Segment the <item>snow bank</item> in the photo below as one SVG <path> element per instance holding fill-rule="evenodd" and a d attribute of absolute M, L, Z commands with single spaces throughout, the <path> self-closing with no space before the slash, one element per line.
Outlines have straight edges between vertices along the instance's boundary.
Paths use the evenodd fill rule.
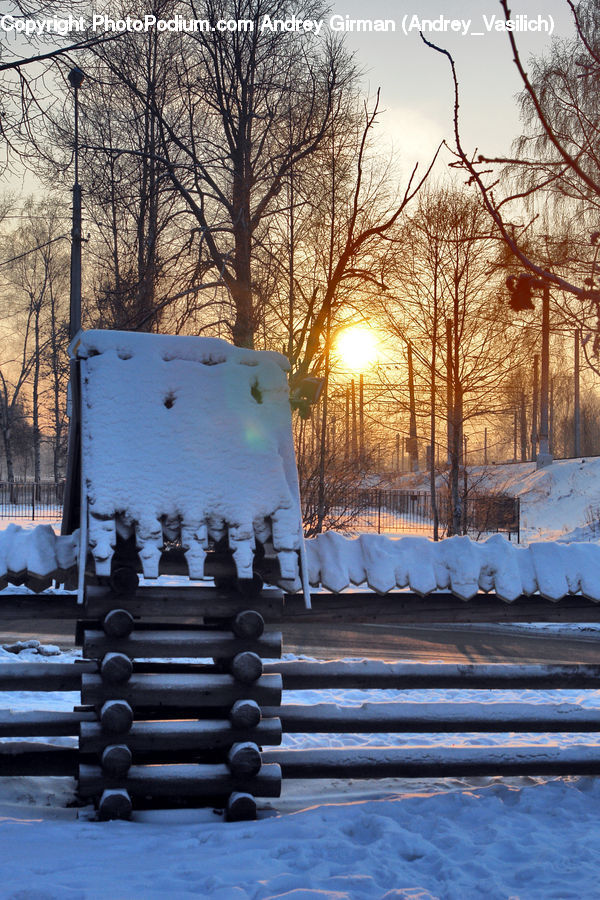
<path fill-rule="evenodd" d="M 394 540 L 381 535 L 364 534 L 352 540 L 334 532 L 327 532 L 306 543 L 310 582 L 336 592 L 342 591 L 350 585 L 366 584 L 378 593 L 385 593 L 396 588 L 407 588 L 423 596 L 436 590 L 449 590 L 466 601 L 481 591 L 494 591 L 504 600 L 511 602 L 523 594 L 530 595 L 538 592 L 547 599 L 557 601 L 568 594 L 580 592 L 593 601 L 600 602 L 600 544 L 561 544 L 554 542 L 531 543 L 527 548 L 513 545 L 500 535 L 495 535 L 482 542 L 475 542 L 466 537 L 454 537 L 435 543 L 424 537 L 407 537 Z"/>
<path fill-rule="evenodd" d="M 217 540 L 227 536 L 240 578 L 251 578 L 255 539 L 272 546 L 278 557 L 284 582 L 291 587 L 299 588 L 298 553 L 303 542 L 286 373 L 288 361 L 279 354 L 237 348 L 217 339 L 91 330 L 80 335 L 73 352 L 82 360 L 82 421 L 83 477 L 89 512 L 89 541 L 98 574 L 109 574 L 117 530 L 126 537 L 135 532 L 145 577 L 156 577 L 163 541 L 181 538 L 191 578 L 202 577 L 209 538 Z"/>

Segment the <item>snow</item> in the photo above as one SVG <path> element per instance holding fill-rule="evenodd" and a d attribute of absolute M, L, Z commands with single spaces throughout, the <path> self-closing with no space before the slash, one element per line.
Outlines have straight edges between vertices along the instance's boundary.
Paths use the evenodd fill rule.
<path fill-rule="evenodd" d="M 218 339 L 121 332 L 91 331 L 80 333 L 72 350 L 81 360 L 83 477 L 89 506 L 89 540 L 98 574 L 109 575 L 117 528 L 125 537 L 135 531 L 145 577 L 156 577 L 163 539 L 181 538 L 191 578 L 202 578 L 208 539 L 219 540 L 227 535 L 239 577 L 251 579 L 254 541 L 271 542 L 279 560 L 283 581 L 299 588 L 298 554 L 303 541 L 286 372 L 288 361 L 278 353 L 243 350 Z"/>
<path fill-rule="evenodd" d="M 462 599 L 472 599 L 480 591 L 494 590 L 504 600 L 512 602 L 522 595 L 540 594 L 550 600 L 557 601 L 568 594 L 580 592 L 595 602 L 600 601 L 600 544 L 537 542 L 525 547 L 513 545 L 500 535 L 494 535 L 482 542 L 476 542 L 467 537 L 453 537 L 436 543 L 424 537 L 405 537 L 394 540 L 382 535 L 365 534 L 351 540 L 335 532 L 326 532 L 305 543 L 311 585 L 320 584 L 332 591 L 342 591 L 350 585 L 366 584 L 377 593 L 385 593 L 395 588 L 408 588 L 423 596 L 437 590 L 449 590 Z"/>
<path fill-rule="evenodd" d="M 533 542 L 526 546 L 513 545 L 500 534 L 479 542 L 457 536 L 436 543 L 425 537 L 402 537 L 394 540 L 383 535 L 367 534 L 351 539 L 334 532 L 327 532 L 305 542 L 308 575 L 311 585 L 321 585 L 331 591 L 340 592 L 352 585 L 367 584 L 373 591 L 383 594 L 396 589 L 408 589 L 424 596 L 438 590 L 449 590 L 464 600 L 472 599 L 481 591 L 493 591 L 504 600 L 512 602 L 522 595 L 539 594 L 555 602 L 569 594 L 581 593 L 595 602 L 600 602 L 600 542 Z M 33 531 L 12 525 L 0 533 L 0 577 L 22 582 L 46 576 L 59 578 L 75 564 L 78 536 L 57 536 L 50 525 L 39 525 Z M 100 529 L 106 535 L 114 534 L 115 520 L 96 519 L 94 542 L 98 553 Z M 285 579 L 280 583 L 289 589 L 300 587 L 297 571 L 293 582 Z M 109 552 L 106 561 L 110 563 L 110 539 L 104 546 Z M 162 545 L 163 534 L 156 541 L 156 549 Z M 142 549 L 142 561 L 149 562 Z"/>
<path fill-rule="evenodd" d="M 263 900 L 386 900 L 438 898 L 576 898 L 596 896 L 600 854 L 600 831 L 597 826 L 600 780 L 592 778 L 489 778 L 286 783 L 282 799 L 263 804 L 257 822 L 226 823 L 212 809 L 200 810 L 135 812 L 132 822 L 94 822 L 91 808 L 66 808 L 74 790 L 71 779 L 0 778 L 0 817 L 2 841 L 0 896 L 9 900 L 51 900 L 126 897 L 150 900 L 200 897 Z M 449 691 L 403 691 L 408 702 L 466 699 L 486 704 L 516 702 L 519 698 L 541 706 L 558 700 L 583 708 L 600 708 L 600 694 L 595 691 Z M 286 747 L 434 746 L 449 735 L 294 735 L 284 737 Z M 335 702 L 345 707 L 373 701 L 399 699 L 397 691 L 303 691 L 286 693 L 284 703 Z M 1 703 L 12 708 L 67 709 L 78 702 L 78 694 L 0 694 Z M 555 747 L 588 744 L 592 735 L 510 735 L 511 742 L 537 743 L 553 754 Z M 449 738 L 459 746 L 502 745 L 501 735 L 469 735 Z M 0 651 L 2 662 L 34 661 L 35 647 L 17 654 Z M 74 658 L 74 651 L 60 657 L 63 662 Z"/>
<path fill-rule="evenodd" d="M 50 524 L 38 525 L 32 529 L 24 528 L 15 524 L 10 524 L 0 531 L 0 585 L 5 586 L 8 580 L 35 584 L 35 580 L 51 579 L 55 577 L 61 580 L 77 563 L 77 534 L 64 536 L 57 535 Z"/>
<path fill-rule="evenodd" d="M 521 525 L 520 530 L 522 541 L 541 540 L 555 540 L 564 536 L 568 539 L 571 533 L 576 532 L 570 539 L 578 539 L 576 530 L 600 518 L 600 457 L 587 457 L 568 460 L 556 460 L 549 466 L 536 470 L 535 463 L 510 464 L 484 467 L 469 467 L 469 474 L 472 482 L 477 484 L 478 490 L 498 490 L 520 498 Z M 598 540 L 596 534 L 592 539 Z"/>

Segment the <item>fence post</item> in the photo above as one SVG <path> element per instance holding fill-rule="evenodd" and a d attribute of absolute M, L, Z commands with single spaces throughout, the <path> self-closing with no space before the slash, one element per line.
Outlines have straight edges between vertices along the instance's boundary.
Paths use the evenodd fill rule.
<path fill-rule="evenodd" d="M 35 520 L 35 484 L 32 484 L 31 498 L 32 512 L 32 520 Z"/>
<path fill-rule="evenodd" d="M 378 522 L 377 531 L 379 535 L 381 532 L 381 492 L 378 488 L 377 492 L 378 508 Z"/>

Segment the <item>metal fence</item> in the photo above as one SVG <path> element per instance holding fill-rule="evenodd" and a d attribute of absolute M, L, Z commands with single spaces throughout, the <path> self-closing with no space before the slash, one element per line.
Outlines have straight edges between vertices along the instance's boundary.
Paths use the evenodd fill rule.
<path fill-rule="evenodd" d="M 30 483 L 0 482 L 0 517 L 14 519 L 22 518 L 30 520 L 55 520 L 62 518 L 62 511 L 64 491 L 64 481 L 57 484 L 53 482 Z"/>
<path fill-rule="evenodd" d="M 433 515 L 431 497 L 428 492 L 416 492 L 359 488 L 346 489 L 338 485 L 325 492 L 323 530 L 329 529 L 362 532 L 393 533 L 421 531 L 433 533 Z M 460 533 L 476 537 L 493 533 L 506 533 L 510 539 L 515 535 L 518 543 L 520 534 L 520 499 L 503 494 L 469 496 L 463 501 Z M 438 495 L 437 501 L 440 537 L 448 533 L 452 517 L 450 497 L 446 493 Z M 303 514 L 309 530 L 317 518 L 318 500 L 316 492 L 310 491 L 303 495 Z"/>

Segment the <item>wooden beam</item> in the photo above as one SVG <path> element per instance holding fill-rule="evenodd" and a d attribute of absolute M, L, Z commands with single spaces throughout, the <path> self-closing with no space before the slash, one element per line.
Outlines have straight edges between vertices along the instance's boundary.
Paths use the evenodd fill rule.
<path fill-rule="evenodd" d="M 85 663 L 36 663 L 0 664 L 0 691 L 78 691 L 80 687 L 82 674 L 98 672 L 97 662 L 90 661 Z"/>
<path fill-rule="evenodd" d="M 281 676 L 274 674 L 263 676 L 251 685 L 239 684 L 231 675 L 223 674 L 208 675 L 196 674 L 150 674 L 134 674 L 126 683 L 118 685 L 105 684 L 99 675 L 87 674 L 83 676 L 81 689 L 82 703 L 96 705 L 111 699 L 124 699 L 135 709 L 139 707 L 203 707 L 230 706 L 238 699 L 253 699 L 260 705 L 276 706 L 280 704 L 282 687 Z"/>
<path fill-rule="evenodd" d="M 90 723 L 96 720 L 95 712 L 67 712 L 41 711 L 26 711 L 0 710 L 0 737 L 73 736 L 77 736 L 81 723 Z"/>
<path fill-rule="evenodd" d="M 495 732 L 600 732 L 600 709 L 587 708 L 564 703 L 559 705 L 497 702 L 485 703 L 457 702 L 400 702 L 363 703 L 358 707 L 341 707 L 335 704 L 319 703 L 310 706 L 296 705 L 284 705 L 275 709 L 263 709 L 265 715 L 279 715 L 284 733 L 375 733 L 379 732 L 422 733 Z"/>
<path fill-rule="evenodd" d="M 8 621 L 16 619 L 25 619 L 33 622 L 37 619 L 57 620 L 64 619 L 76 619 L 81 613 L 81 608 L 77 603 L 77 595 L 57 593 L 42 595 L 33 595 L 29 593 L 17 594 L 12 594 L 3 595 L 0 605 L 0 621 Z"/>
<path fill-rule="evenodd" d="M 445 688 L 510 689 L 567 689 L 600 688 L 600 666 L 594 665 L 483 664 L 387 663 L 377 660 L 362 660 L 354 662 L 315 662 L 299 660 L 268 663 L 264 665 L 265 673 L 281 673 L 284 690 L 322 689 L 441 689 Z"/>
<path fill-rule="evenodd" d="M 100 630 L 85 630 L 84 635 L 83 654 L 88 658 L 101 658 L 107 653 L 112 651 L 124 653 L 131 658 L 194 658 L 233 657 L 244 651 L 252 651 L 263 657 L 275 659 L 281 656 L 282 637 L 280 632 L 266 632 L 259 639 L 237 638 L 229 631 L 205 630 L 179 630 L 175 628 L 168 630 L 146 630 L 133 633 L 127 637 L 110 637 Z"/>
<path fill-rule="evenodd" d="M 0 745 L 0 773 L 4 776 L 26 775 L 31 776 L 75 776 L 77 769 L 79 752 L 77 748 L 69 748 L 43 743 L 38 743 L 30 741 L 12 741 Z"/>
<path fill-rule="evenodd" d="M 234 743 L 250 741 L 259 745 L 277 745 L 281 743 L 281 721 L 277 718 L 265 718 L 256 727 L 247 729 L 235 728 L 227 719 L 218 719 L 191 721 L 134 721 L 125 739 L 128 747 L 134 752 L 151 752 L 201 750 L 230 748 Z M 103 730 L 98 722 L 88 720 L 81 723 L 80 738 L 80 747 L 82 752 L 100 752 L 115 740 L 113 735 L 108 734 Z"/>
<path fill-rule="evenodd" d="M 140 586 L 133 597 L 118 596 L 118 598 L 107 588 L 91 586 L 87 588 L 83 615 L 89 618 L 101 618 L 116 606 L 127 610 L 135 617 L 171 619 L 183 616 L 197 618 L 207 616 L 231 617 L 251 607 L 262 615 L 265 620 L 281 619 L 283 607 L 283 592 L 276 589 L 264 589 L 258 597 L 251 600 L 241 594 L 196 585 L 176 586 L 152 586 Z"/>
<path fill-rule="evenodd" d="M 467 602 L 448 592 L 438 592 L 423 597 L 413 592 L 397 591 L 382 596 L 373 592 L 349 590 L 345 593 L 316 592 L 312 594 L 312 610 L 305 609 L 303 594 L 285 594 L 284 620 L 305 620 L 316 624 L 320 622 L 414 624 L 455 623 L 486 623 L 551 622 L 561 623 L 600 622 L 600 604 L 579 595 L 570 595 L 557 602 L 550 601 L 538 595 L 530 596 L 522 595 L 510 604 L 491 593 L 480 592 Z"/>
<path fill-rule="evenodd" d="M 452 747 L 414 747 L 397 749 L 377 748 L 347 748 L 296 750 L 264 750 L 263 763 L 275 763 L 281 766 L 283 778 L 319 779 L 324 778 L 349 778 L 353 779 L 467 776 L 522 775 L 600 775 L 600 745 L 579 745 L 566 748 L 542 746 L 508 745 L 504 746 Z"/>
<path fill-rule="evenodd" d="M 173 765 L 133 766 L 123 779 L 111 779 L 97 766 L 81 765 L 79 769 L 79 792 L 84 797 L 100 796 L 105 789 L 122 788 L 132 797 L 139 796 L 200 798 L 221 795 L 225 797 L 235 791 L 248 792 L 255 796 L 268 797 L 279 797 L 281 790 L 281 771 L 278 765 L 263 766 L 256 777 L 234 776 L 225 764 L 177 764 Z"/>

